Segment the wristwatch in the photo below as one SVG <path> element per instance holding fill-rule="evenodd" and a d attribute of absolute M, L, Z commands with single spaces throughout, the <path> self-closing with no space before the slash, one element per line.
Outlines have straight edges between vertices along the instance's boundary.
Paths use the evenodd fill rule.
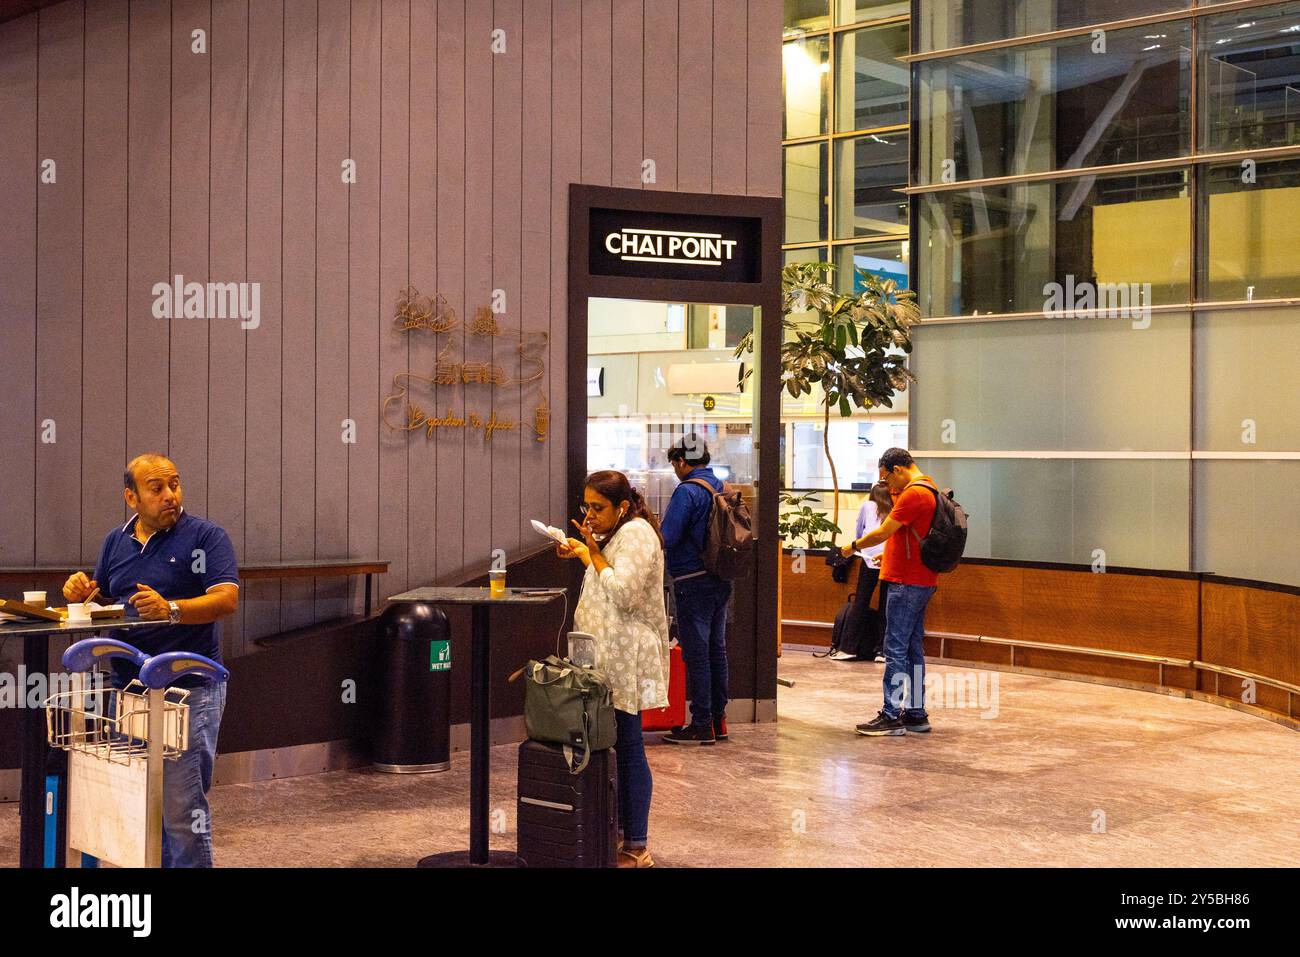
<path fill-rule="evenodd" d="M 181 621 L 181 611 L 180 607 L 176 601 L 168 601 L 169 612 L 168 619 L 171 624 L 179 624 Z"/>

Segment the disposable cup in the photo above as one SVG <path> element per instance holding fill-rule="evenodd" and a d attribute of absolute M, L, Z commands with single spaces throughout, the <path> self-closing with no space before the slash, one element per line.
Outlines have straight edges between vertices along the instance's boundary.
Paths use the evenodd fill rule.
<path fill-rule="evenodd" d="M 23 594 L 23 600 L 25 604 L 34 605 L 44 608 L 46 605 L 46 591 L 25 591 Z"/>

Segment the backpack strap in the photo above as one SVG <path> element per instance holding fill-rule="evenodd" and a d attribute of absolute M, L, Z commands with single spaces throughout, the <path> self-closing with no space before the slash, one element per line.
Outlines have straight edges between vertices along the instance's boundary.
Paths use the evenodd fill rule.
<path fill-rule="evenodd" d="M 716 490 L 705 480 L 697 478 L 686 479 L 686 483 L 695 484 L 704 488 L 709 492 L 710 496 L 718 494 L 726 494 L 727 490 L 727 485 L 723 482 L 723 489 L 721 493 Z"/>
<path fill-rule="evenodd" d="M 929 489 L 935 495 L 935 507 L 937 512 L 941 494 L 936 486 L 923 480 L 917 480 L 910 483 L 904 488 L 904 492 L 914 486 L 918 486 Z M 904 525 L 918 543 L 918 547 L 924 541 L 911 524 Z M 910 541 L 905 539 L 905 544 L 907 556 L 910 561 Z"/>

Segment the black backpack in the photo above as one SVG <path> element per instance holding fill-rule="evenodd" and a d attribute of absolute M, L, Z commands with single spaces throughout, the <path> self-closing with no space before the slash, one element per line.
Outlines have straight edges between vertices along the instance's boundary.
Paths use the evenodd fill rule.
<path fill-rule="evenodd" d="M 920 545 L 922 563 L 934 572 L 950 572 L 959 564 L 966 544 L 968 531 L 968 515 L 953 498 L 953 490 L 947 489 L 941 494 L 935 486 L 927 482 L 918 481 L 909 484 L 907 488 L 917 485 L 928 489 L 935 495 L 936 505 L 930 528 L 923 540 L 909 524 L 908 529 Z"/>
<path fill-rule="evenodd" d="M 855 607 L 856 594 L 849 594 L 846 601 L 836 614 L 834 620 L 830 648 L 824 653 L 814 653 L 813 657 L 824 658 L 838 651 L 844 650 L 845 639 L 848 635 L 848 626 Z"/>

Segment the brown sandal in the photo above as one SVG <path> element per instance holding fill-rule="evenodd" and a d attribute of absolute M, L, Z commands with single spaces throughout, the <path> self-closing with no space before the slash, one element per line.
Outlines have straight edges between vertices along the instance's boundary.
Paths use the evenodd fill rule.
<path fill-rule="evenodd" d="M 654 867 L 655 863 L 647 848 L 638 849 L 619 849 L 617 857 L 617 868 L 647 868 Z"/>

